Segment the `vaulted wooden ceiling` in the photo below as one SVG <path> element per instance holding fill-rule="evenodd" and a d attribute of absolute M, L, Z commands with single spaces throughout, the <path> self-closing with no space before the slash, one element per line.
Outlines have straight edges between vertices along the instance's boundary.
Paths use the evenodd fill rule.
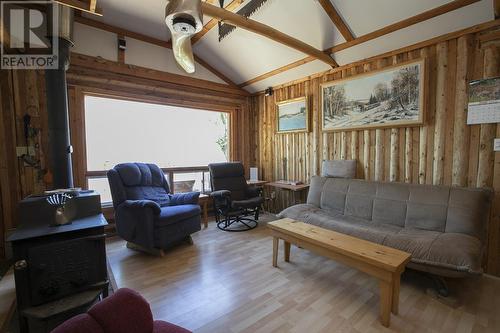
<path fill-rule="evenodd" d="M 199 62 L 228 82 L 232 82 L 251 92 L 261 91 L 267 87 L 277 85 L 327 70 L 337 65 L 342 65 L 373 56 L 494 19 L 500 0 L 379 0 L 375 1 L 359 0 L 269 0 L 248 21 L 232 14 L 250 0 L 225 0 L 225 11 L 212 5 L 218 6 L 218 0 L 207 0 L 204 6 L 204 29 L 193 38 L 194 50 Z M 103 17 L 85 13 L 83 17 L 142 36 L 155 44 L 169 47 L 170 34 L 164 22 L 164 11 L 167 0 L 98 0 L 98 9 L 102 9 Z M 219 42 L 217 28 L 217 20 L 211 16 L 242 26 Z"/>

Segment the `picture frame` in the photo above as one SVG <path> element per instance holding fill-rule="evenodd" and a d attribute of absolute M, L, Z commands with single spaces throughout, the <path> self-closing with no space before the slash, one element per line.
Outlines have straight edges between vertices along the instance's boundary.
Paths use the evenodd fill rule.
<path fill-rule="evenodd" d="M 421 58 L 367 73 L 321 84 L 321 122 L 323 131 L 335 131 L 360 130 L 373 128 L 422 126 L 424 124 L 427 96 L 427 62 L 425 58 Z"/>
<path fill-rule="evenodd" d="M 309 132 L 309 111 L 308 100 L 306 96 L 287 100 L 276 103 L 276 133 L 292 133 Z"/>

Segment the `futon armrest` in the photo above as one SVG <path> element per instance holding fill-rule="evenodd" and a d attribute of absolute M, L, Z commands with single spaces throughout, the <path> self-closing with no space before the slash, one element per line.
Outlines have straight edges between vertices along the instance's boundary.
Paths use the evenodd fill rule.
<path fill-rule="evenodd" d="M 169 194 L 170 201 L 169 204 L 170 206 L 174 206 L 190 204 L 198 204 L 198 200 L 199 198 L 200 192 L 185 192 L 187 193 L 183 193 Z"/>
<path fill-rule="evenodd" d="M 127 200 L 118 206 L 118 209 L 123 207 L 124 208 L 138 209 L 151 208 L 154 214 L 156 215 L 160 214 L 161 210 L 159 204 L 153 201 L 149 200 Z"/>
<path fill-rule="evenodd" d="M 214 191 L 210 193 L 210 196 L 217 199 L 226 198 L 230 197 L 231 196 L 231 192 L 228 190 L 217 190 L 219 191 Z"/>

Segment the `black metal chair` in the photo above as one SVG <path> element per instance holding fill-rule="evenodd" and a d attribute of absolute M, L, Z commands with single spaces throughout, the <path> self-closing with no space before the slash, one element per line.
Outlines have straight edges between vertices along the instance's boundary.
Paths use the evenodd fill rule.
<path fill-rule="evenodd" d="M 214 163 L 209 165 L 209 169 L 211 178 L 212 191 L 211 196 L 214 201 L 215 215 L 218 228 L 225 231 L 245 231 L 250 230 L 256 227 L 258 223 L 259 211 L 264 199 L 261 195 L 261 189 L 247 185 L 243 165 L 239 162 L 230 162 L 228 163 Z M 247 217 L 252 216 L 253 218 Z"/>

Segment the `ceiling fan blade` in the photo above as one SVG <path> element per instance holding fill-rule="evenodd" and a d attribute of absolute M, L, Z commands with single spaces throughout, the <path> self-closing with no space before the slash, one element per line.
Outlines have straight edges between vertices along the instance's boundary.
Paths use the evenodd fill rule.
<path fill-rule="evenodd" d="M 172 48 L 174 55 L 174 57 L 179 66 L 183 68 L 187 73 L 195 73 L 195 62 L 191 44 L 191 35 L 187 35 L 173 32 L 172 35 Z"/>
<path fill-rule="evenodd" d="M 169 0 L 166 7 L 165 21 L 172 35 L 172 49 L 177 63 L 188 73 L 193 73 L 195 70 L 195 63 L 191 43 L 191 37 L 202 29 L 203 23 L 203 15 L 201 9 L 201 0 Z"/>

